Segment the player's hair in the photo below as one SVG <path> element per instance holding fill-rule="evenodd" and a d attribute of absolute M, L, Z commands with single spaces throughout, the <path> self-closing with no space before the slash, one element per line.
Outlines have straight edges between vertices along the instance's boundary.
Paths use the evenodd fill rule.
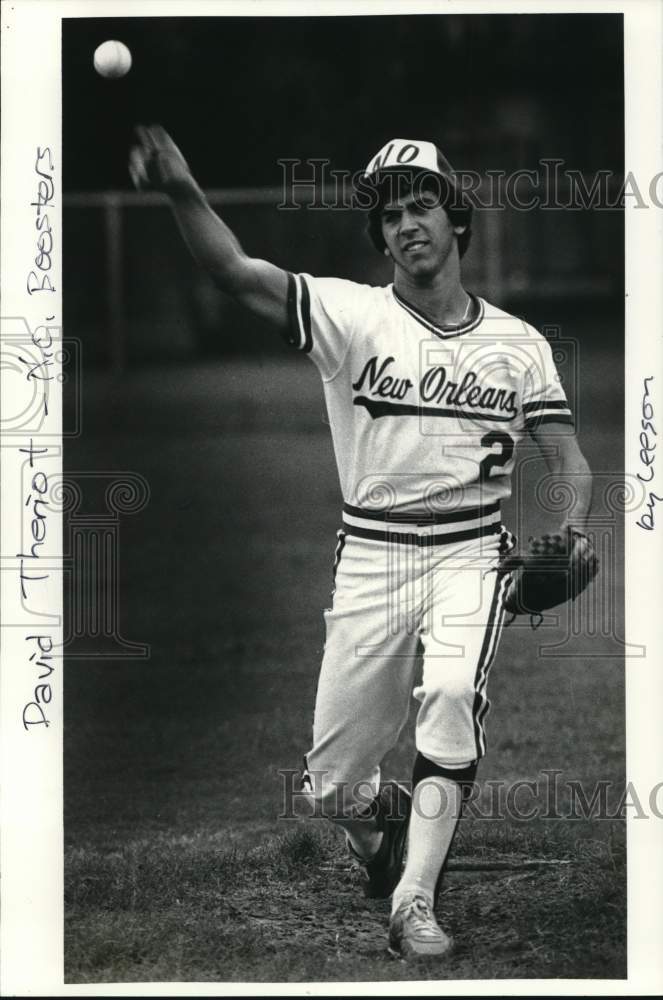
<path fill-rule="evenodd" d="M 412 190 L 415 181 L 419 181 L 418 190 L 433 189 L 440 198 L 440 204 L 445 210 L 453 226 L 466 226 L 464 232 L 457 235 L 459 258 L 463 257 L 467 250 L 471 239 L 471 229 L 472 207 L 450 180 L 438 174 L 428 174 L 424 171 L 408 170 L 384 170 L 378 182 L 372 186 L 377 193 L 377 202 L 368 212 L 366 229 L 369 237 L 378 252 L 383 253 L 386 246 L 382 232 L 381 214 L 383 206 L 388 197 L 393 197 L 395 193 L 403 194 Z"/>

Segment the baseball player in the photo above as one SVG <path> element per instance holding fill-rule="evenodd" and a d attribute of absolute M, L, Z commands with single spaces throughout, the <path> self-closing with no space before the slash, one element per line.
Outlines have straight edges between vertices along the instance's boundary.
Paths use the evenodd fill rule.
<path fill-rule="evenodd" d="M 369 161 L 362 191 L 368 197 L 368 232 L 376 248 L 394 263 L 393 285 L 374 287 L 344 280 L 291 273 L 244 253 L 236 237 L 210 207 L 177 147 L 161 127 L 138 128 L 138 141 L 130 156 L 130 172 L 137 187 L 151 187 L 169 194 L 181 232 L 193 255 L 226 293 L 274 325 L 294 348 L 309 355 L 322 377 L 344 504 L 335 557 L 333 607 L 326 612 L 326 641 L 315 706 L 312 745 L 306 757 L 305 789 L 317 808 L 344 830 L 351 855 L 364 873 L 366 895 L 393 899 L 388 939 L 391 952 L 407 960 L 445 956 L 453 944 L 434 916 L 436 893 L 461 810 L 486 747 L 487 682 L 514 582 L 503 564 L 516 543 L 501 521 L 500 504 L 509 497 L 517 443 L 529 433 L 540 446 L 552 473 L 574 479 L 575 503 L 558 535 L 583 539 L 591 498 L 591 475 L 573 434 L 572 417 L 546 340 L 536 330 L 463 288 L 459 264 L 470 240 L 472 211 L 442 153 L 429 141 L 392 139 Z M 380 777 L 380 763 L 405 725 L 412 694 L 419 703 L 411 789 Z"/>

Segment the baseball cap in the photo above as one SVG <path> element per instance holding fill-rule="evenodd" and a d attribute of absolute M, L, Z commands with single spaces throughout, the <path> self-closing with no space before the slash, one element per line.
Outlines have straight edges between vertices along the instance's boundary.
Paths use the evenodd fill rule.
<path fill-rule="evenodd" d="M 376 179 L 384 170 L 423 170 L 453 179 L 453 169 L 438 147 L 429 141 L 406 139 L 393 139 L 388 142 L 372 157 L 367 166 L 363 176 L 369 179 Z"/>
<path fill-rule="evenodd" d="M 459 249 L 462 257 L 469 243 L 472 212 L 472 204 L 459 184 L 452 166 L 438 147 L 431 141 L 412 139 L 395 138 L 386 143 L 371 159 L 361 177 L 362 181 L 378 194 L 378 198 L 369 209 L 367 231 L 376 249 L 382 251 L 385 245 L 381 232 L 379 217 L 380 204 L 400 189 L 401 183 L 412 185 L 413 175 L 422 175 L 425 183 L 426 176 L 443 178 L 444 183 L 440 189 L 440 181 L 434 182 L 441 201 L 453 223 L 467 227 L 466 232 L 459 237 Z"/>
<path fill-rule="evenodd" d="M 472 206 L 457 178 L 451 165 L 439 148 L 432 141 L 396 138 L 389 141 L 371 158 L 362 176 L 362 181 L 372 187 L 378 189 L 391 177 L 399 182 L 415 175 L 428 175 L 432 180 L 437 177 L 443 178 L 446 191 L 445 201 L 448 206 L 462 212 L 471 213 Z M 384 189 L 394 192 L 393 184 Z M 439 181 L 435 183 L 439 192 Z"/>

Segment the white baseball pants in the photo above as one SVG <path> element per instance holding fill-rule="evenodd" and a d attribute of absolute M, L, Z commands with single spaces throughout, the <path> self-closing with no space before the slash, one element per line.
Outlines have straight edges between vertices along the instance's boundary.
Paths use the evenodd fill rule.
<path fill-rule="evenodd" d="M 408 527 L 408 540 L 387 535 L 381 540 L 349 533 L 347 527 L 338 533 L 333 607 L 325 612 L 327 635 L 315 706 L 312 748 L 306 758 L 316 800 L 323 802 L 333 796 L 338 807 L 338 788 L 343 788 L 343 810 L 365 803 L 378 791 L 382 758 L 394 747 L 408 716 L 411 695 L 420 703 L 416 721 L 416 747 L 424 756 L 444 766 L 467 764 L 483 756 L 486 748 L 484 724 L 490 705 L 486 691 L 489 670 L 495 655 L 504 618 L 503 600 L 510 577 L 497 571 L 499 555 L 514 548 L 513 536 L 497 523 L 488 535 L 458 542 L 440 542 L 431 529 Z M 418 655 L 423 652 L 423 672 L 419 683 L 414 687 Z"/>

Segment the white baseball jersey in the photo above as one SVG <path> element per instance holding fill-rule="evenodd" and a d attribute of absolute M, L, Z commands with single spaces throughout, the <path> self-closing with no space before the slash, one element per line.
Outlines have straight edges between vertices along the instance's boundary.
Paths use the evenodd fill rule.
<path fill-rule="evenodd" d="M 474 295 L 466 321 L 455 326 L 438 326 L 392 287 L 373 287 L 346 280 L 289 274 L 289 343 L 308 354 L 321 373 L 344 503 L 345 532 L 367 538 L 409 541 L 408 525 L 430 525 L 429 541 L 454 543 L 500 531 L 500 502 L 510 496 L 515 447 L 527 431 L 545 422 L 572 424 L 572 416 L 546 339 L 535 329 Z"/>

